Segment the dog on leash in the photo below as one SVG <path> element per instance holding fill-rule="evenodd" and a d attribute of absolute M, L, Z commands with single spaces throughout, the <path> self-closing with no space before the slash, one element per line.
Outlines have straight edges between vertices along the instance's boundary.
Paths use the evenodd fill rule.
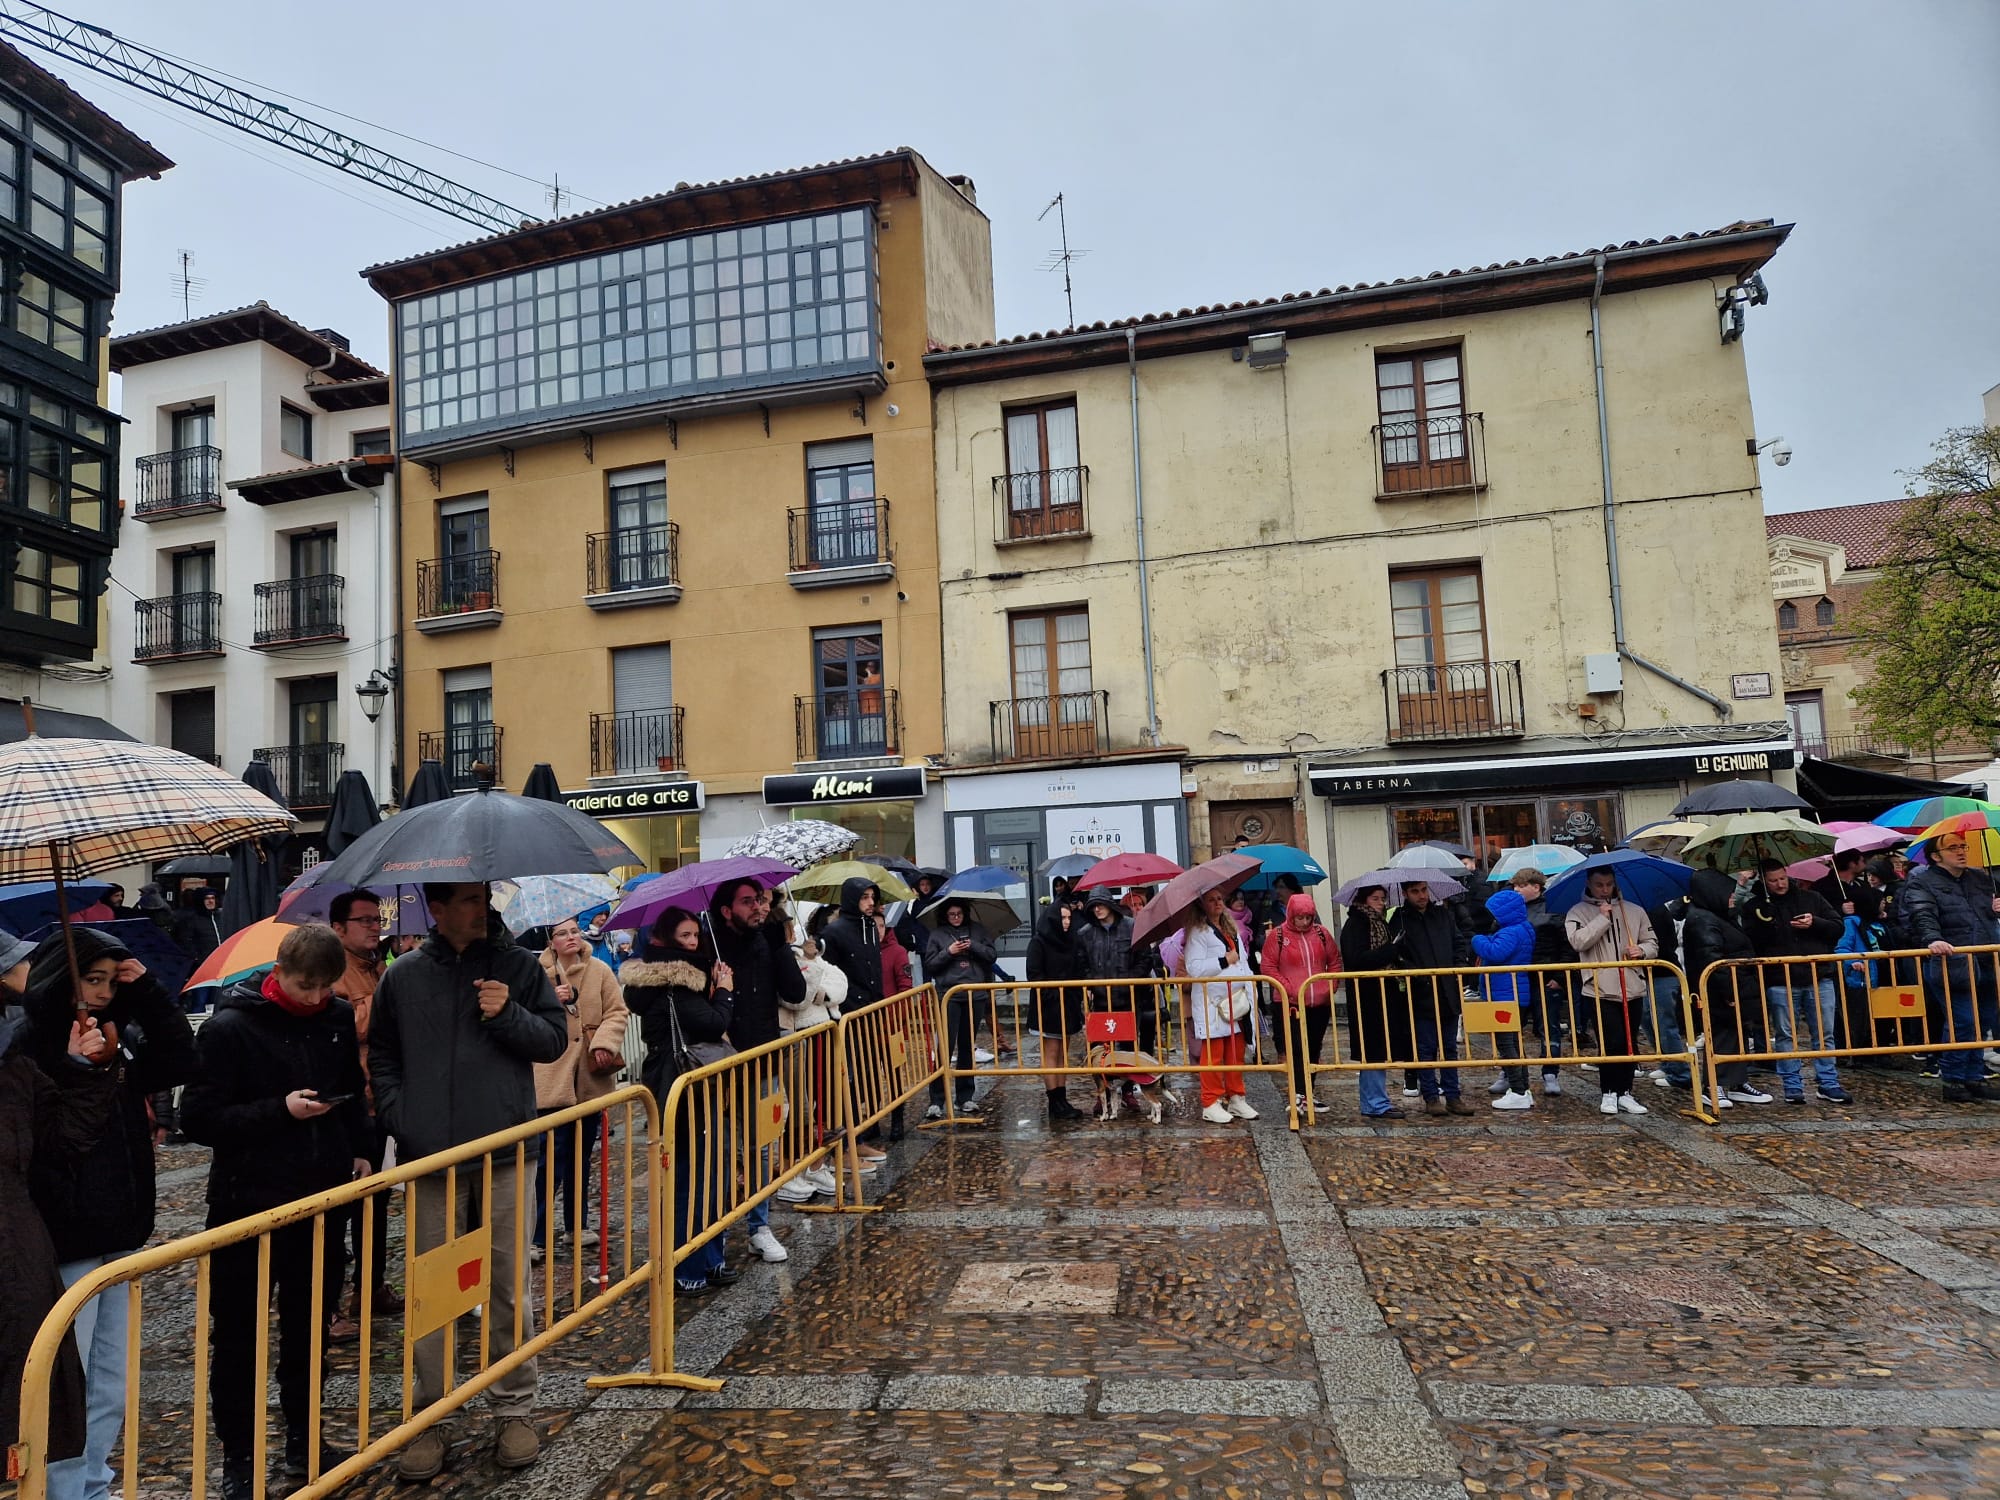
<path fill-rule="evenodd" d="M 1087 1064 L 1093 1067 L 1121 1069 L 1117 1072 L 1098 1073 L 1095 1119 L 1104 1122 L 1115 1120 L 1126 1102 L 1128 1092 L 1132 1108 L 1155 1125 L 1160 1124 L 1166 1110 L 1178 1112 L 1181 1106 L 1180 1096 L 1167 1087 L 1161 1064 L 1149 1054 L 1133 1049 L 1100 1044 L 1091 1047 Z"/>

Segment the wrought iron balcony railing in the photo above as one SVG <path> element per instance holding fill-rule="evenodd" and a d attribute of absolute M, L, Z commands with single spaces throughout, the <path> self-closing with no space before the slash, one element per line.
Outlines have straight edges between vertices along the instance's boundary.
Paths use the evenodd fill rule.
<path fill-rule="evenodd" d="M 1370 431 L 1377 464 L 1377 497 L 1482 489 L 1487 485 L 1482 413 L 1475 412 L 1380 423 Z"/>
<path fill-rule="evenodd" d="M 222 596 L 219 592 L 173 594 L 153 599 L 135 601 L 135 662 L 155 662 L 223 654 L 223 644 L 220 635 Z"/>
<path fill-rule="evenodd" d="M 323 808 L 329 805 L 334 787 L 343 771 L 344 745 L 336 741 L 271 747 L 253 750 L 253 757 L 267 762 L 289 806 L 295 809 Z"/>
<path fill-rule="evenodd" d="M 788 511 L 789 567 L 793 583 L 810 586 L 809 574 L 833 573 L 832 582 L 850 581 L 854 575 L 844 570 L 869 570 L 867 577 L 894 566 L 889 529 L 889 501 L 876 497 L 810 505 Z"/>
<path fill-rule="evenodd" d="M 998 700 L 989 705 L 993 759 L 1000 761 L 1096 757 L 1109 748 L 1108 690 Z"/>
<path fill-rule="evenodd" d="M 418 562 L 416 613 L 418 619 L 437 618 L 459 613 L 481 612 L 499 609 L 499 551 L 485 550 Z"/>
<path fill-rule="evenodd" d="M 808 762 L 881 757 L 900 754 L 900 723 L 897 691 L 880 686 L 863 685 L 838 693 L 798 696 L 795 701 L 796 761 Z"/>
<path fill-rule="evenodd" d="M 419 758 L 441 761 L 448 782 L 455 790 L 476 788 L 482 785 L 498 785 L 502 775 L 501 755 L 502 729 L 489 721 L 450 726 L 442 731 L 422 732 L 419 737 Z"/>
<path fill-rule="evenodd" d="M 135 518 L 145 521 L 218 510 L 223 506 L 220 448 L 212 446 L 196 446 L 140 457 L 136 460 L 137 494 L 134 507 Z"/>
<path fill-rule="evenodd" d="M 1383 671 L 1389 743 L 1516 738 L 1525 734 L 1519 661 L 1473 661 L 1446 664 L 1396 667 Z"/>
<path fill-rule="evenodd" d="M 587 593 L 593 596 L 662 589 L 679 585 L 678 523 L 668 522 L 654 525 L 622 529 L 588 536 L 586 541 Z"/>
<path fill-rule="evenodd" d="M 327 574 L 260 583 L 255 586 L 256 602 L 253 645 L 262 646 L 344 640 L 344 579 L 341 575 Z"/>
<path fill-rule="evenodd" d="M 592 714 L 591 719 L 591 775 L 602 776 L 648 772 L 674 772 L 683 770 L 683 707 L 675 707 Z"/>
<path fill-rule="evenodd" d="M 1022 541 L 1086 536 L 1089 530 L 1086 506 L 1089 471 L 1087 465 L 1066 468 L 998 475 L 992 481 L 996 505 L 996 542 L 1003 545 Z"/>

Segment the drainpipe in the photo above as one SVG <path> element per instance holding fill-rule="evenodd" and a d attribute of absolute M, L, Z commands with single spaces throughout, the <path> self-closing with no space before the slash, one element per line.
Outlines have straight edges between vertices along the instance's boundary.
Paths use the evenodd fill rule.
<path fill-rule="evenodd" d="M 1145 521 L 1140 435 L 1138 368 L 1136 358 L 1136 330 L 1127 328 L 1134 504 L 1143 654 L 1146 683 L 1146 736 L 1149 744 L 1156 747 L 1161 743 L 1157 711 L 1153 638 L 1150 613 L 1149 575 Z"/>
<path fill-rule="evenodd" d="M 1732 716 L 1728 702 L 1630 650 L 1626 636 L 1608 429 L 1608 413 L 1600 311 L 1600 301 L 1605 278 L 1606 258 L 1601 252 L 1594 259 L 1595 278 L 1590 303 L 1597 419 L 1600 446 L 1603 526 L 1606 546 L 1615 651 L 1620 658 L 1672 684 L 1710 705 L 1722 720 Z"/>
<path fill-rule="evenodd" d="M 342 482 L 351 491 L 367 493 L 370 497 L 373 517 L 374 547 L 371 563 L 375 571 L 378 595 L 374 615 L 369 627 L 375 638 L 373 645 L 373 666 L 377 671 L 383 667 L 384 637 L 381 628 L 381 610 L 379 596 L 383 547 L 383 524 L 380 486 L 362 485 L 353 476 L 354 462 L 341 462 L 338 472 Z M 401 748 L 403 726 L 403 695 L 399 680 L 393 690 L 394 702 L 392 730 L 396 747 Z M 397 787 L 376 785 L 377 804 L 401 805 Z M 401 616 L 401 576 L 399 564 L 390 567 L 396 599 L 395 617 L 399 629 Z M 375 747 L 374 763 L 378 772 L 382 766 L 379 743 L 380 731 L 379 721 L 370 725 Z M 399 674 L 383 673 L 392 677 Z"/>

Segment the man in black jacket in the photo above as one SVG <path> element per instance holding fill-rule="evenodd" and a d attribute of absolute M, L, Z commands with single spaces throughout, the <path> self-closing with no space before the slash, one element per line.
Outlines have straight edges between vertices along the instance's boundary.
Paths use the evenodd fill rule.
<path fill-rule="evenodd" d="M 820 938 L 822 955 L 848 978 L 848 992 L 842 1007 L 847 1014 L 883 998 L 880 948 L 873 919 L 881 900 L 878 888 L 864 877 L 853 877 L 843 884 L 838 915 L 829 922 Z"/>
<path fill-rule="evenodd" d="M 1399 966 L 1411 970 L 1461 970 L 1471 968 L 1469 934 L 1452 910 L 1434 901 L 1427 882 L 1409 882 L 1403 886 L 1402 903 L 1388 923 Z M 1458 1036 L 1463 975 L 1414 976 L 1409 982 L 1409 997 L 1414 1016 L 1418 1059 L 1425 1063 L 1460 1059 Z M 1423 1067 L 1417 1071 L 1418 1084 L 1428 1115 L 1472 1115 L 1474 1109 L 1460 1097 L 1460 1074 L 1456 1068 Z"/>
<path fill-rule="evenodd" d="M 1736 886 L 1728 875 L 1713 869 L 1695 870 L 1682 931 L 1682 953 L 1689 984 L 1700 987 L 1694 1013 L 1707 1046 L 1715 1055 L 1742 1051 L 1762 1008 L 1756 966 L 1740 962 L 1757 956 L 1748 938 L 1735 921 L 1730 907 Z M 1737 1104 L 1766 1104 L 1773 1100 L 1751 1083 L 1748 1062 L 1719 1063 L 1715 1075 L 1721 1098 L 1713 1102 L 1718 1109 Z M 1741 966 L 1715 968 L 1733 960 Z"/>
<path fill-rule="evenodd" d="M 1959 954 L 1959 948 L 1992 944 L 1996 939 L 1996 914 L 2000 909 L 1990 872 L 1970 866 L 1965 833 L 1947 833 L 1932 842 L 1930 861 L 1904 884 L 1900 898 L 1901 916 L 1917 946 L 1930 950 L 1923 962 L 1923 986 L 1933 1015 L 1943 1024 L 1933 1034 L 1958 1043 L 1976 1041 L 2000 1031 L 2000 1007 L 1993 954 Z M 1945 1102 L 2000 1099 L 2000 1093 L 1982 1080 L 1981 1048 L 1943 1050 L 1937 1055 Z"/>
<path fill-rule="evenodd" d="M 516 946 L 491 906 L 483 883 L 426 884 L 425 898 L 434 930 L 421 947 L 390 964 L 375 995 L 370 1024 L 370 1067 L 377 1114 L 405 1162 L 532 1121 L 537 1116 L 532 1065 L 560 1060 L 568 1048 L 567 1019 L 536 956 Z M 534 1303 L 516 1256 L 516 1153 L 511 1147 L 492 1154 L 492 1198 L 482 1204 L 482 1171 L 476 1162 L 457 1169 L 455 1201 L 448 1208 L 445 1172 L 411 1183 L 406 1193 L 411 1255 L 423 1253 L 484 1223 L 492 1234 L 485 1334 L 493 1356 L 513 1350 L 517 1293 L 523 1338 L 535 1333 Z M 531 1358 L 489 1386 L 488 1400 L 497 1417 L 496 1451 L 501 1467 L 525 1467 L 539 1455 L 539 1436 L 529 1420 L 538 1387 L 537 1362 Z M 445 1395 L 445 1330 L 420 1339 L 415 1350 L 416 1404 L 422 1408 Z M 398 1457 L 399 1474 L 412 1481 L 426 1481 L 441 1471 L 446 1451 L 446 1430 L 436 1425 L 418 1436 Z"/>
<path fill-rule="evenodd" d="M 1842 921 L 1814 890 L 1791 879 L 1783 863 L 1769 858 L 1761 866 L 1762 890 L 1739 911 L 1739 921 L 1759 958 L 1827 958 L 1844 931 Z M 1815 1049 L 1841 1045 L 1836 964 L 1823 962 L 1763 966 L 1762 980 L 1770 1016 L 1772 1051 L 1787 1052 L 1793 1048 L 1796 1023 L 1801 1044 Z M 1852 1100 L 1841 1086 L 1833 1057 L 1814 1058 L 1817 1095 L 1824 1102 L 1844 1104 Z M 1800 1059 L 1780 1057 L 1776 1064 L 1786 1103 L 1803 1104 L 1805 1096 Z"/>
<path fill-rule="evenodd" d="M 213 1148 L 207 1193 L 211 1228 L 333 1188 L 369 1173 L 374 1131 L 368 1117 L 352 1006 L 332 993 L 347 966 L 341 940 L 324 925 L 291 927 L 279 948 L 276 969 L 261 981 L 247 981 L 225 992 L 197 1037 L 198 1074 L 184 1094 L 181 1119 L 190 1138 Z M 223 1500 L 251 1500 L 255 1428 L 264 1415 L 263 1394 L 255 1389 L 255 1332 L 269 1312 L 257 1302 L 259 1245 L 252 1239 L 216 1251 L 212 1271 L 214 1423 L 223 1451 Z M 313 1223 L 306 1220 L 271 1233 L 269 1274 L 280 1326 L 276 1373 L 286 1428 L 284 1472 L 295 1481 L 310 1477 L 309 1430 L 313 1296 Z M 320 1278 L 322 1324 L 336 1310 L 345 1268 L 341 1236 L 326 1239 Z M 318 1468 L 340 1462 L 347 1454 L 323 1447 Z"/>

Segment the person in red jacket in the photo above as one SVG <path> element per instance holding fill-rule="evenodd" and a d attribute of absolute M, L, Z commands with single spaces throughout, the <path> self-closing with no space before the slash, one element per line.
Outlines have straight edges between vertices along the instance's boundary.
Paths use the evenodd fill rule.
<path fill-rule="evenodd" d="M 1286 991 L 1286 1046 L 1291 1057 L 1295 1096 L 1299 1109 L 1305 1109 L 1307 1089 L 1306 1060 L 1316 1062 L 1333 1014 L 1332 1000 L 1336 982 L 1323 979 L 1308 983 L 1310 976 L 1339 972 L 1342 967 L 1340 948 L 1335 936 L 1320 922 L 1312 897 L 1302 891 L 1287 898 L 1285 921 L 1271 928 L 1263 941 L 1259 968 L 1265 976 L 1278 980 Z M 1304 1048 L 1298 1046 L 1294 1006 L 1302 1006 L 1305 1035 Z"/>
<path fill-rule="evenodd" d="M 903 993 L 914 987 L 909 952 L 902 944 L 894 928 L 888 924 L 885 913 L 878 909 L 874 917 L 880 950 L 883 989 L 882 993 L 885 998 Z"/>

